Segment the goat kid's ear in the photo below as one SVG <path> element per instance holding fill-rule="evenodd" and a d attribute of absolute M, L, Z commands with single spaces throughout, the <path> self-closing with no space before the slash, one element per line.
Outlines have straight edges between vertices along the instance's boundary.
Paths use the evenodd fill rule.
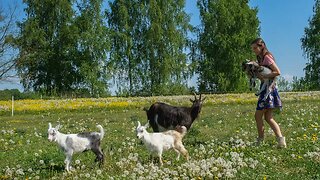
<path fill-rule="evenodd" d="M 146 128 L 150 127 L 149 126 L 149 122 L 148 122 L 143 126 Z"/>
<path fill-rule="evenodd" d="M 58 130 L 63 126 L 59 124 L 59 125 L 56 126 L 55 129 Z"/>
<path fill-rule="evenodd" d="M 53 128 L 52 127 L 51 123 L 47 124 L 49 125 L 49 129 Z"/>

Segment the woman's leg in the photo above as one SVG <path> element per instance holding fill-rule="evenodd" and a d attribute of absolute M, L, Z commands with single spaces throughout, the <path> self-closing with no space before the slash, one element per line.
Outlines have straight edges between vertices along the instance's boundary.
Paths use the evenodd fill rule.
<path fill-rule="evenodd" d="M 264 137 L 264 125 L 262 117 L 263 117 L 264 111 L 265 110 L 256 110 L 255 115 L 256 124 L 258 132 L 258 138 L 263 139 Z"/>
<path fill-rule="evenodd" d="M 273 118 L 273 109 L 266 109 L 265 114 L 264 112 L 265 119 L 270 126 L 271 128 L 274 132 L 277 138 L 278 137 L 282 137 L 282 134 L 279 126 L 275 120 Z"/>
<path fill-rule="evenodd" d="M 273 118 L 272 111 L 272 109 L 267 109 L 264 114 L 265 115 L 265 119 L 270 126 L 274 132 L 277 138 L 278 144 L 278 148 L 285 148 L 287 147 L 285 137 L 283 137 L 279 126 Z"/>

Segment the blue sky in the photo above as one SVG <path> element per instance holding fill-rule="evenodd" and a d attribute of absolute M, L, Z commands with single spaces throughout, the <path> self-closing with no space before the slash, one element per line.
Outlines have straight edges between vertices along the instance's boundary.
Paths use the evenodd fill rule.
<path fill-rule="evenodd" d="M 258 15 L 260 22 L 261 32 L 261 36 L 267 44 L 268 49 L 272 52 L 281 71 L 281 76 L 285 77 L 288 80 L 292 80 L 292 76 L 303 77 L 304 73 L 303 69 L 308 60 L 303 56 L 303 52 L 301 48 L 301 43 L 300 39 L 304 36 L 304 28 L 308 27 L 308 20 L 312 17 L 313 13 L 314 0 L 251 0 L 249 4 L 252 7 L 258 7 L 259 10 Z M 186 0 L 186 12 L 191 15 L 191 24 L 196 25 L 200 24 L 198 8 L 196 6 L 196 0 Z M 17 13 L 20 17 L 24 14 L 23 11 L 22 0 L 0 0 L 1 4 L 0 7 L 6 9 L 7 5 L 13 6 L 16 2 L 19 8 Z M 22 90 L 21 85 L 17 82 L 0 82 L 0 89 L 15 88 Z"/>

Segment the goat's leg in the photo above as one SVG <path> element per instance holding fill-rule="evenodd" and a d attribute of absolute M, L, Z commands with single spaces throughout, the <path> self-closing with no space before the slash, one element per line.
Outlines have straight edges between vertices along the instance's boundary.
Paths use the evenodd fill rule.
<path fill-rule="evenodd" d="M 256 78 L 250 78 L 249 83 L 251 84 L 249 85 L 250 91 L 255 87 L 256 83 L 255 82 Z"/>
<path fill-rule="evenodd" d="M 266 87 L 267 89 L 267 84 L 266 86 L 267 82 L 265 80 L 261 87 L 259 91 L 256 93 L 254 94 L 257 96 L 259 96 Z"/>
<path fill-rule="evenodd" d="M 162 151 L 159 151 L 157 155 L 158 155 L 160 164 L 162 166 L 163 165 L 162 156 Z"/>
<path fill-rule="evenodd" d="M 176 160 L 179 160 L 180 158 L 180 151 L 176 148 L 174 147 L 173 149 L 177 152 L 177 156 Z"/>
<path fill-rule="evenodd" d="M 92 151 L 95 153 L 96 157 L 95 162 L 99 161 L 99 166 L 101 166 L 104 162 L 104 155 L 100 147 L 96 147 L 92 148 Z"/>
<path fill-rule="evenodd" d="M 71 164 L 70 166 L 72 158 L 72 156 L 73 152 L 71 151 L 65 153 L 66 157 L 65 162 L 65 169 L 68 171 L 66 172 L 70 172 L 71 168 Z"/>
<path fill-rule="evenodd" d="M 180 143 L 176 145 L 175 150 L 176 148 L 179 152 L 179 156 L 180 154 L 180 153 L 184 155 L 187 160 L 189 160 L 189 155 L 188 151 L 187 151 L 182 143 Z"/>
<path fill-rule="evenodd" d="M 266 100 L 270 94 L 271 93 L 271 89 L 272 81 L 271 80 L 267 80 L 265 83 L 266 92 L 264 97 L 263 100 L 263 101 L 267 101 Z"/>

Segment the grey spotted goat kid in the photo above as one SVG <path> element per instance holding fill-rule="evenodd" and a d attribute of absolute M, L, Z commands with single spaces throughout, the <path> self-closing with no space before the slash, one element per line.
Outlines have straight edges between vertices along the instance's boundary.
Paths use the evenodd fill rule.
<path fill-rule="evenodd" d="M 249 86 L 251 91 L 256 85 L 255 81 L 259 74 L 263 75 L 263 76 L 271 73 L 272 72 L 271 69 L 267 68 L 268 67 L 261 66 L 257 63 L 253 61 L 248 61 L 248 60 L 242 64 L 242 69 L 247 75 L 249 79 Z M 274 78 L 264 78 L 263 81 L 263 83 L 259 91 L 254 94 L 257 96 L 259 96 L 265 89 L 266 91 L 266 92 L 263 98 L 263 101 L 266 101 L 271 92 L 274 81 Z"/>
<path fill-rule="evenodd" d="M 65 169 L 69 172 L 71 169 L 71 162 L 73 153 L 82 152 L 87 150 L 91 150 L 96 156 L 95 162 L 99 161 L 100 166 L 103 164 L 104 160 L 104 155 L 100 147 L 101 140 L 103 139 L 105 133 L 103 128 L 101 125 L 97 125 L 97 128 L 101 131 L 99 132 L 86 132 L 75 134 L 64 134 L 58 131 L 62 127 L 59 125 L 55 126 L 57 127 L 52 127 L 51 123 L 49 123 L 48 134 L 48 139 L 51 143 L 53 141 L 58 143 L 58 144 L 65 154 L 66 157 L 65 162 Z"/>

